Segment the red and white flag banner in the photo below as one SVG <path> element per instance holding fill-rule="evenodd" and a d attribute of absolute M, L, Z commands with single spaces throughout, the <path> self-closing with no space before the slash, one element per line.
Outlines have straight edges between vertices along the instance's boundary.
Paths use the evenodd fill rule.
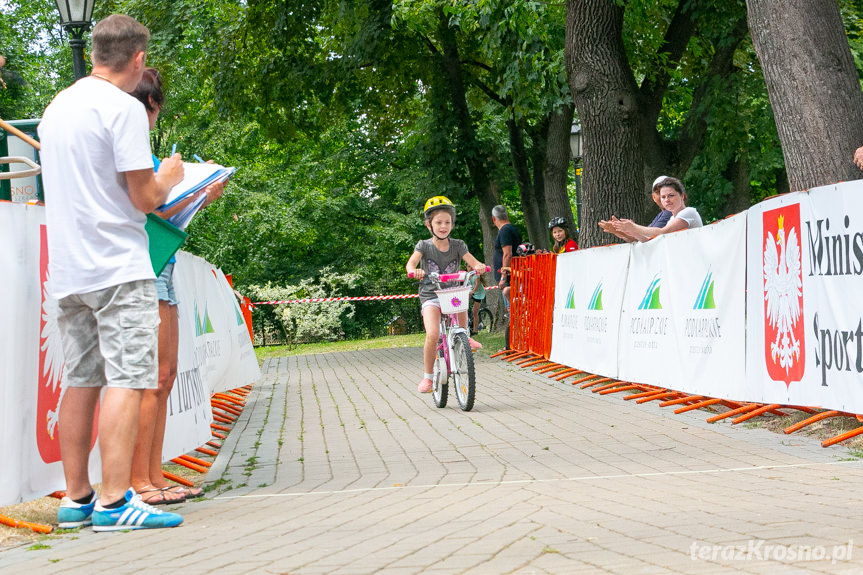
<path fill-rule="evenodd" d="M 65 488 L 59 450 L 58 410 L 65 390 L 62 374 L 64 361 L 56 320 L 57 303 L 49 294 L 48 258 L 43 207 L 0 201 L 0 267 L 4 274 L 4 298 L 0 299 L 0 462 L 3 472 L 0 488 L 0 506 L 30 500 Z M 167 460 L 201 445 L 210 438 L 210 396 L 214 392 L 242 386 L 257 380 L 260 374 L 247 329 L 232 291 L 221 271 L 199 258 L 180 252 L 175 273 L 178 284 L 180 331 L 178 376 L 169 401 L 168 425 L 163 455 Z M 98 442 L 94 425 L 90 463 L 90 479 L 97 483 L 101 478 Z"/>
<path fill-rule="evenodd" d="M 747 310 L 747 383 L 752 401 L 820 407 L 863 414 L 863 300 L 860 296 L 863 291 L 863 181 L 854 181 L 772 198 L 750 208 L 748 215 L 747 257 L 748 277 Z"/>

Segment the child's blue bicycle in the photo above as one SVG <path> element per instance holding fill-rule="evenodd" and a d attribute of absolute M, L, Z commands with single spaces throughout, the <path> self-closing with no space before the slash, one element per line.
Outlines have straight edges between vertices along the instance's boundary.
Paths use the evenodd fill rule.
<path fill-rule="evenodd" d="M 448 383 L 452 380 L 460 408 L 464 411 L 469 411 L 473 408 L 475 396 L 475 370 L 472 353 L 469 343 L 469 334 L 466 328 L 459 325 L 458 314 L 469 309 L 471 288 L 467 282 L 475 275 L 475 271 L 461 272 L 450 274 L 430 273 L 424 281 L 435 284 L 439 289 L 442 283 L 458 280 L 462 285 L 455 287 L 435 290 L 440 303 L 441 313 L 438 344 L 433 369 L 433 399 L 438 408 L 445 408 L 448 398 Z"/>

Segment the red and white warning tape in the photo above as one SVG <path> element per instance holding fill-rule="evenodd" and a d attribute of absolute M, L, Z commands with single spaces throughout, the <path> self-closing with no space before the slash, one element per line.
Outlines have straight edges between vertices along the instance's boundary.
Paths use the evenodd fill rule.
<path fill-rule="evenodd" d="M 311 298 L 287 300 L 281 300 L 254 302 L 251 305 L 274 305 L 285 304 L 308 303 L 333 302 L 340 301 L 360 301 L 383 300 L 397 299 L 418 298 L 419 294 L 403 294 L 401 295 L 367 296 L 347 297 L 321 298 Z"/>
<path fill-rule="evenodd" d="M 251 303 L 252 306 L 265 305 L 277 305 L 286 304 L 309 303 L 333 302 L 342 301 L 362 301 L 385 300 L 419 298 L 419 294 L 400 294 L 398 295 L 364 296 L 346 297 L 318 298 L 310 298 L 287 300 L 278 300 L 254 302 Z M 485 289 L 497 289 L 497 286 L 489 286 Z"/>

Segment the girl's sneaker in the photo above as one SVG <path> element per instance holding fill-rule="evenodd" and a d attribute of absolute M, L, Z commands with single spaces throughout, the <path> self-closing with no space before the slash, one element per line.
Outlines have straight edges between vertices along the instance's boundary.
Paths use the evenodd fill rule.
<path fill-rule="evenodd" d="M 478 350 L 483 348 L 483 345 L 477 341 L 472 338 L 469 337 L 468 339 L 471 350 L 474 351 Z"/>
<path fill-rule="evenodd" d="M 431 379 L 427 378 L 423 378 L 418 386 L 418 391 L 421 393 L 430 393 L 433 387 L 433 383 Z"/>
<path fill-rule="evenodd" d="M 85 504 L 78 504 L 67 496 L 62 498 L 60 506 L 58 510 L 58 528 L 63 529 L 71 529 L 86 526 L 92 523 L 91 517 L 93 512 L 96 501 L 96 495 L 93 491 L 89 502 Z"/>
<path fill-rule="evenodd" d="M 143 502 L 140 495 L 130 488 L 125 495 L 126 503 L 117 509 L 109 509 L 102 507 L 97 501 L 93 510 L 92 519 L 93 530 L 98 532 L 173 527 L 180 525 L 183 521 L 183 517 L 175 513 L 165 512 Z"/>

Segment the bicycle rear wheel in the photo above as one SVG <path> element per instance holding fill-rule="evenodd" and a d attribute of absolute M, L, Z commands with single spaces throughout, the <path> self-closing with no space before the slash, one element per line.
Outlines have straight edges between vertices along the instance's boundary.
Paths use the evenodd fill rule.
<path fill-rule="evenodd" d="M 477 332 L 486 333 L 490 333 L 493 329 L 493 325 L 494 319 L 492 314 L 490 310 L 486 308 L 481 308 L 478 313 L 479 325 L 475 327 Z"/>
<path fill-rule="evenodd" d="M 452 351 L 454 363 L 453 379 L 457 398 L 460 408 L 464 411 L 470 411 L 474 405 L 475 393 L 475 371 L 473 357 L 469 344 L 467 334 L 463 332 L 459 332 L 454 338 Z"/>

